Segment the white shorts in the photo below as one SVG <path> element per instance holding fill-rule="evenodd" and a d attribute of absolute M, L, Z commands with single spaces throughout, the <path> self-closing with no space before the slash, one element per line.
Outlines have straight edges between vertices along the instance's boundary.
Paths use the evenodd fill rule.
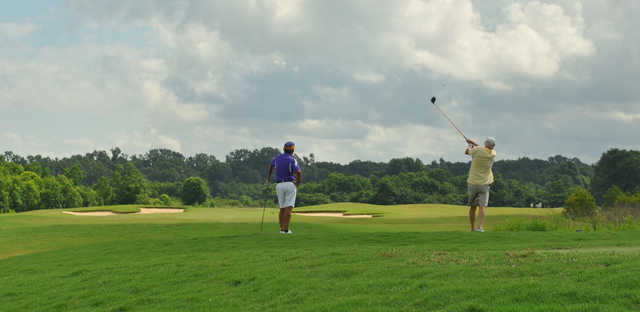
<path fill-rule="evenodd" d="M 284 182 L 276 184 L 276 191 L 279 203 L 280 208 L 291 207 L 295 207 L 295 202 L 297 190 L 296 185 L 292 182 Z"/>

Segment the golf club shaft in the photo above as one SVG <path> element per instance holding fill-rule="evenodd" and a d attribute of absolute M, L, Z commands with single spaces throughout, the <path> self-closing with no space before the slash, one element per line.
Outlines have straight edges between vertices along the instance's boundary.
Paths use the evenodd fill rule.
<path fill-rule="evenodd" d="M 264 193 L 263 197 L 263 201 L 262 206 L 263 204 L 263 210 L 260 227 L 260 232 L 263 233 L 263 229 L 265 213 L 266 209 L 268 192 L 265 192 L 263 187 L 263 193 Z M 268 187 L 268 186 L 269 185 L 265 186 Z"/>
<path fill-rule="evenodd" d="M 466 136 L 463 133 L 455 124 L 448 116 L 443 110 L 441 110 L 439 106 L 434 102 L 433 104 L 443 115 L 453 126 L 462 136 L 465 140 L 467 140 Z"/>
<path fill-rule="evenodd" d="M 261 233 L 263 233 L 263 229 L 264 219 L 266 207 L 266 203 L 264 203 L 263 206 L 263 211 L 261 223 L 260 230 Z"/>

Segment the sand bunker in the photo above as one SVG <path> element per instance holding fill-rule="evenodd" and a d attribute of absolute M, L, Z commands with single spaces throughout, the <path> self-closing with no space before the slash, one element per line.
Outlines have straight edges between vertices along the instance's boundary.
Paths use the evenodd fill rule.
<path fill-rule="evenodd" d="M 139 212 L 136 214 L 148 214 L 167 213 L 183 213 L 185 209 L 177 208 L 141 208 Z"/>
<path fill-rule="evenodd" d="M 135 213 L 118 213 L 111 211 L 99 211 L 83 212 L 63 211 L 63 213 L 67 214 L 85 216 L 108 216 L 128 214 L 151 214 L 174 213 L 183 213 L 185 209 L 169 208 L 140 208 L 140 211 Z"/>
<path fill-rule="evenodd" d="M 298 215 L 311 216 L 332 217 L 353 218 L 372 218 L 373 216 L 374 215 L 366 214 L 345 215 L 344 212 L 294 212 L 294 214 Z"/>
<path fill-rule="evenodd" d="M 83 212 L 63 211 L 62 213 L 74 215 L 89 216 L 110 216 L 118 214 L 111 211 L 101 211 Z"/>

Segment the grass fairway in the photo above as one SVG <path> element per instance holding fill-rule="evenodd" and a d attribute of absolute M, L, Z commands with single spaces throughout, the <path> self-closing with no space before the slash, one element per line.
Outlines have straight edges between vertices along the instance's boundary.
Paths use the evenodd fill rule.
<path fill-rule="evenodd" d="M 190 208 L 179 214 L 120 215 L 101 217 L 65 215 L 59 209 L 0 216 L 0 311 L 414 311 L 640 311 L 640 232 L 467 232 L 466 207 L 439 205 L 376 206 L 357 204 L 333 204 L 300 209 L 310 211 L 344 211 L 348 214 L 372 213 L 381 217 L 363 219 L 293 216 L 293 235 L 278 235 L 276 210 L 267 211 L 264 235 L 258 232 L 262 208 Z M 556 214 L 558 210 L 490 208 L 486 226 L 489 230 L 509 218 Z M 133 208 L 119 207 L 126 212 Z"/>

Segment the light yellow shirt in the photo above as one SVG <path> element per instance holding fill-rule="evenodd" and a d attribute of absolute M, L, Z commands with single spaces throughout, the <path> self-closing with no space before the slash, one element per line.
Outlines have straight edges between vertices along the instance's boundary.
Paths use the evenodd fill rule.
<path fill-rule="evenodd" d="M 494 177 L 492 171 L 492 167 L 494 160 L 496 156 L 496 152 L 481 146 L 477 146 L 469 150 L 468 154 L 472 157 L 472 160 L 468 178 L 466 183 L 477 185 L 486 185 L 490 184 L 494 182 Z"/>

